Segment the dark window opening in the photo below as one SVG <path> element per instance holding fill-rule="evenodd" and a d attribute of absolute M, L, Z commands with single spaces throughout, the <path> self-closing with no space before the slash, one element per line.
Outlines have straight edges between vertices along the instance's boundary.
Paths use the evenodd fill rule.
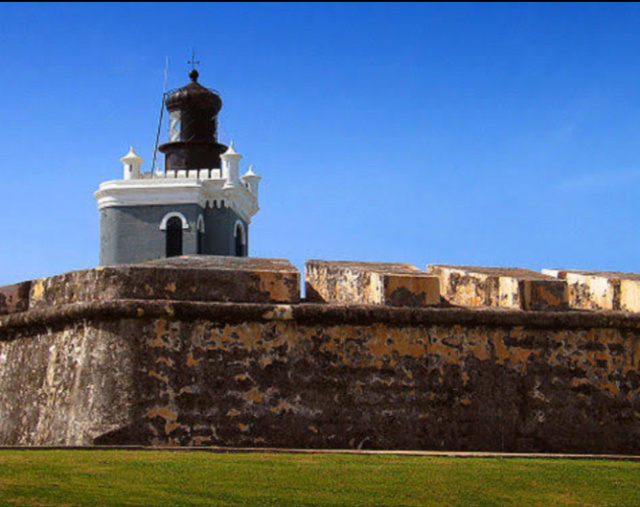
<path fill-rule="evenodd" d="M 166 232 L 166 257 L 180 256 L 183 252 L 183 237 L 182 220 L 178 217 L 172 217 L 167 221 Z"/>
<path fill-rule="evenodd" d="M 204 233 L 198 229 L 197 234 L 197 253 L 199 254 L 203 254 L 204 252 Z"/>
<path fill-rule="evenodd" d="M 243 231 L 242 227 L 238 225 L 235 232 L 235 256 L 241 257 L 245 255 L 244 248 L 243 239 Z"/>

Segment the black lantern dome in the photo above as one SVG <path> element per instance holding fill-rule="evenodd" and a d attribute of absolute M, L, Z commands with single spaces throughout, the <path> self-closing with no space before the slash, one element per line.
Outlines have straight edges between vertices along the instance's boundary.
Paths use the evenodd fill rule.
<path fill-rule="evenodd" d="M 170 117 L 170 141 L 158 147 L 160 151 L 165 154 L 165 170 L 188 170 L 193 169 L 220 168 L 220 155 L 226 151 L 227 147 L 217 142 L 217 116 L 222 106 L 222 100 L 217 93 L 203 86 L 197 82 L 199 74 L 194 68 L 189 75 L 191 82 L 183 87 L 168 93 L 165 103 Z"/>
<path fill-rule="evenodd" d="M 166 107 L 170 112 L 175 110 L 186 109 L 195 107 L 205 109 L 211 109 L 216 115 L 222 107 L 222 101 L 219 95 L 213 91 L 203 86 L 197 82 L 199 75 L 198 70 L 194 69 L 188 74 L 192 81 L 188 85 L 168 93 L 166 100 Z"/>

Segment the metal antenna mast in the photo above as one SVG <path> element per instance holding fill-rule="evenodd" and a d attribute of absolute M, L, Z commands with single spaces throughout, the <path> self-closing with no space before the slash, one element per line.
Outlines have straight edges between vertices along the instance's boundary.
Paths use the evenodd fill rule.
<path fill-rule="evenodd" d="M 159 118 L 157 133 L 153 155 L 153 159 L 151 168 L 152 174 L 152 178 L 156 177 L 155 176 L 155 168 L 157 152 L 161 130 L 162 121 L 165 102 L 166 96 L 167 78 L 168 70 L 168 55 L 166 58 L 165 66 L 164 81 L 161 108 Z"/>

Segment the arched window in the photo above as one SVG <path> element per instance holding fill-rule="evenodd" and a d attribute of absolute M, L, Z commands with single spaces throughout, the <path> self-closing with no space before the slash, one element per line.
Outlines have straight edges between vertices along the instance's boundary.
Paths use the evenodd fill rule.
<path fill-rule="evenodd" d="M 180 219 L 183 229 L 189 229 L 189 225 L 187 219 L 182 213 L 178 212 L 170 212 L 165 215 L 161 221 L 159 228 L 163 231 L 166 230 L 167 226 L 168 220 L 174 217 L 176 217 Z"/>
<path fill-rule="evenodd" d="M 242 257 L 247 255 L 246 246 L 246 236 L 244 227 L 241 221 L 237 221 L 235 225 L 234 235 L 235 239 L 235 256 Z"/>
<path fill-rule="evenodd" d="M 166 255 L 167 257 L 183 255 L 183 230 L 189 229 L 189 224 L 186 218 L 182 213 L 173 211 L 166 214 L 162 219 L 159 227 L 161 231 L 165 231 L 166 243 Z"/>
<path fill-rule="evenodd" d="M 166 228 L 166 257 L 180 256 L 183 252 L 183 225 L 180 218 L 174 216 L 167 221 Z"/>

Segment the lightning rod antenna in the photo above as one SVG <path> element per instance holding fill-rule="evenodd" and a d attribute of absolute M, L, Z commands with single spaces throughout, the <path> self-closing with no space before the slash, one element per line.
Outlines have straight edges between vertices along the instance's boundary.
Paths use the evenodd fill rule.
<path fill-rule="evenodd" d="M 168 56 L 166 57 L 165 66 L 164 81 L 162 99 L 158 125 L 157 133 L 153 155 L 153 159 L 151 169 L 153 179 L 155 176 L 155 169 L 157 153 L 160 135 L 166 96 L 167 79 L 168 71 Z"/>

